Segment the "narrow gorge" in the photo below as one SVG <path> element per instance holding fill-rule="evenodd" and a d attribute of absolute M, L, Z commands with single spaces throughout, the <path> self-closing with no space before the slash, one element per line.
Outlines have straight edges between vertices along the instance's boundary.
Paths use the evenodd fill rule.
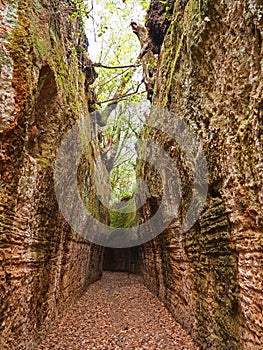
<path fill-rule="evenodd" d="M 100 72 L 88 54 L 93 48 L 89 41 L 82 19 L 84 2 L 76 0 L 0 0 L 0 199 L 0 350 L 34 350 L 67 314 L 88 288 L 102 284 L 102 293 L 111 289 L 102 277 L 103 271 L 116 272 L 120 295 L 123 287 L 132 300 L 128 290 L 137 287 L 137 277 L 163 303 L 174 320 L 182 326 L 201 350 L 261 350 L 263 346 L 263 76 L 263 0 L 166 0 L 151 0 L 143 30 L 133 21 L 131 33 L 141 45 L 138 62 L 142 66 L 147 97 L 153 106 L 169 112 L 169 118 L 156 121 L 167 125 L 165 131 L 178 127 L 182 140 L 188 127 L 201 143 L 209 177 L 202 176 L 202 162 L 198 155 L 193 160 L 196 170 L 191 169 L 185 158 L 185 153 L 168 133 L 146 127 L 152 117 L 146 116 L 146 126 L 138 138 L 150 140 L 166 153 L 176 166 L 180 179 L 181 201 L 176 215 L 159 235 L 155 235 L 156 225 L 148 225 L 149 236 L 154 238 L 142 244 L 121 248 L 108 245 L 101 246 L 88 239 L 94 234 L 92 225 L 86 227 L 87 239 L 76 232 L 65 218 L 58 203 L 55 172 L 57 153 L 64 136 L 78 120 L 80 124 L 84 117 L 92 140 L 86 144 L 78 166 L 78 182 L 82 199 L 91 215 L 106 227 L 116 221 L 116 226 L 133 227 L 146 223 L 158 212 L 166 187 L 172 203 L 176 185 L 168 172 L 158 173 L 150 163 L 155 153 L 142 147 L 138 152 L 149 161 L 136 163 L 136 175 L 146 183 L 148 190 L 146 202 L 135 213 L 115 215 L 104 205 L 104 199 L 97 195 L 97 180 L 104 196 L 109 175 L 109 162 L 100 162 L 99 175 L 94 165 L 101 156 L 101 117 L 95 89 Z M 194 196 L 193 183 L 201 194 L 207 179 L 207 194 L 202 210 L 188 230 L 182 228 Z M 76 194 L 69 190 L 65 192 L 73 217 L 77 206 Z M 64 162 L 70 166 L 73 155 L 69 149 Z M 115 349 L 115 347 L 97 347 L 93 344 L 84 349 Z M 163 344 L 152 348 L 172 350 L 172 346 Z M 123 286 L 120 272 L 125 273 L 128 288 Z M 122 97 L 116 93 L 110 108 Z M 84 297 L 89 308 L 89 291 Z M 130 343 L 125 349 L 139 349 Z M 69 172 L 66 185 L 72 180 Z M 86 0 L 89 10 L 93 3 Z M 162 216 L 169 209 L 165 207 Z"/>

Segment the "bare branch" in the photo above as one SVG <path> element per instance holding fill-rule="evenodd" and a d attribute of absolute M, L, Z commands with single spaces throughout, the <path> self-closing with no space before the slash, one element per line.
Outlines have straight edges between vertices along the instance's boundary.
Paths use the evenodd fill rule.
<path fill-rule="evenodd" d="M 111 78 L 107 80 L 107 81 L 100 84 L 99 83 L 99 87 L 107 85 L 108 83 L 115 79 L 119 76 L 125 74 L 129 68 L 128 68 L 123 71 L 117 74 Z"/>
<path fill-rule="evenodd" d="M 113 66 L 107 66 L 100 63 L 94 63 L 93 66 L 95 67 L 99 67 L 107 69 L 120 69 L 131 68 L 135 68 L 141 66 L 141 63 L 133 64 L 129 65 Z"/>
<path fill-rule="evenodd" d="M 112 102 L 117 103 L 125 99 L 130 96 L 137 94 L 142 94 L 148 92 L 145 90 L 141 92 L 134 92 L 129 94 L 123 95 L 119 97 L 117 98 L 119 99 L 111 99 L 100 102 L 97 103 L 101 104 L 103 103 Z"/>
<path fill-rule="evenodd" d="M 111 102 L 113 103 L 117 103 L 122 100 L 125 99 L 130 96 L 137 94 L 142 94 L 146 92 L 146 90 L 142 91 L 143 92 L 138 92 L 138 91 L 140 87 L 143 83 L 142 81 L 137 87 L 135 91 L 131 93 L 127 93 L 111 99 L 103 101 L 97 102 L 100 104 Z"/>

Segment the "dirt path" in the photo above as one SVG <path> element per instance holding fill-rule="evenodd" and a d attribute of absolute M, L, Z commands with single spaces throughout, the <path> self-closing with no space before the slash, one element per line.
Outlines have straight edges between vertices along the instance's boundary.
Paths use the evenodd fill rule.
<path fill-rule="evenodd" d="M 92 349 L 113 350 L 123 349 L 132 350 L 152 349 L 179 350 L 191 350 L 196 349 L 187 333 L 175 322 L 159 300 L 153 295 L 148 290 L 142 283 L 140 277 L 123 273 L 118 273 L 104 272 L 103 277 L 101 280 L 91 285 L 81 299 L 69 310 L 67 314 L 54 330 L 37 349 L 40 350 L 88 350 Z"/>

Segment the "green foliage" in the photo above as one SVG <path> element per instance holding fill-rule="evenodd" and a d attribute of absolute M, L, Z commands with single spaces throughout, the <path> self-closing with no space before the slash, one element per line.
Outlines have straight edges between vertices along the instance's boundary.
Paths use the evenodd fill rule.
<path fill-rule="evenodd" d="M 142 67 L 135 68 L 107 69 L 101 67 L 96 68 L 99 75 L 95 87 L 97 97 L 99 101 L 108 101 L 120 95 L 129 96 L 123 100 L 113 112 L 108 119 L 107 124 L 103 131 L 103 138 L 101 147 L 104 148 L 111 137 L 114 145 L 110 151 L 113 158 L 113 166 L 110 171 L 112 191 L 112 202 L 115 203 L 126 197 L 131 197 L 136 183 L 136 177 L 135 170 L 137 155 L 135 144 L 143 124 L 141 116 L 132 109 L 136 102 L 146 101 L 146 97 L 141 93 L 145 90 L 142 81 Z M 117 0 L 98 0 L 93 2 L 93 8 L 90 19 L 87 22 L 87 31 L 90 43 L 90 55 L 93 60 L 106 66 L 125 66 L 131 64 L 135 64 L 140 51 L 140 44 L 137 38 L 132 31 L 130 25 L 131 21 L 142 22 L 146 14 L 145 10 L 149 8 L 149 1 L 143 1 L 127 0 L 124 2 Z M 106 104 L 102 103 L 102 109 Z"/>
<path fill-rule="evenodd" d="M 136 184 L 136 175 L 135 170 L 137 158 L 136 144 L 142 130 L 144 123 L 143 111 L 137 107 L 137 104 L 132 101 L 124 101 L 119 103 L 117 108 L 109 117 L 107 125 L 104 129 L 104 137 L 102 142 L 106 145 L 109 138 L 112 138 L 114 145 L 111 151 L 114 155 L 113 167 L 110 172 L 112 192 L 112 203 L 117 202 L 123 198 L 131 197 L 134 191 Z"/>
<path fill-rule="evenodd" d="M 130 20 L 143 21 L 144 15 L 143 9 L 138 1 L 132 0 L 128 0 L 124 3 L 120 0 L 96 0 L 94 4 L 90 19 L 87 23 L 88 36 L 90 40 L 90 55 L 93 61 L 102 63 L 107 66 L 116 66 L 134 64 L 140 51 L 140 44 L 130 27 Z M 110 100 L 114 95 L 118 86 L 120 85 L 128 70 L 126 69 L 119 69 L 111 70 L 100 68 L 98 70 L 99 76 L 96 82 L 96 93 L 100 101 Z M 130 86 L 126 88 L 131 91 L 135 90 L 141 79 L 141 68 L 138 68 L 130 80 Z M 143 5 L 146 6 L 145 0 Z M 129 79 L 128 76 L 124 79 Z"/>
<path fill-rule="evenodd" d="M 90 11 L 91 13 L 91 8 L 88 2 L 81 0 L 69 0 L 71 1 L 63 0 L 65 1 L 57 0 L 51 0 L 51 4 L 54 12 L 54 14 L 58 15 L 61 13 L 68 16 L 68 18 L 72 21 L 74 21 L 74 19 L 79 19 L 80 23 L 84 24 L 84 19 L 89 17 Z"/>
<path fill-rule="evenodd" d="M 169 12 L 172 13 L 173 6 L 175 1 L 173 0 L 159 0 L 161 4 L 162 3 L 164 6 L 164 8 L 165 12 Z"/>
<path fill-rule="evenodd" d="M 71 0 L 70 3 L 71 6 L 73 7 L 74 11 L 71 15 L 71 17 L 75 17 L 79 18 L 88 17 L 91 10 L 91 9 L 88 4 L 84 1 L 80 0 Z"/>
<path fill-rule="evenodd" d="M 149 8 L 150 2 L 147 0 L 140 0 L 139 3 L 142 8 L 144 11 L 145 12 L 147 12 Z"/>
<path fill-rule="evenodd" d="M 125 212 L 114 211 L 114 210 L 110 211 L 110 226 L 114 228 L 121 228 L 119 227 L 127 228 L 131 227 L 134 221 L 136 216 L 135 203 L 134 199 L 129 197 L 126 197 L 127 201 L 126 203 L 124 198 L 120 203 L 120 204 Z"/>

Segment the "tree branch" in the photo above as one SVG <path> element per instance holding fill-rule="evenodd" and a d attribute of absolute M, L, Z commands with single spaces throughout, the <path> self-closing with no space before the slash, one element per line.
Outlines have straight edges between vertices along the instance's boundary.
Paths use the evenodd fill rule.
<path fill-rule="evenodd" d="M 133 64 L 129 65 L 115 66 L 107 66 L 100 63 L 94 63 L 93 66 L 95 67 L 99 67 L 107 69 L 120 69 L 131 68 L 135 68 L 141 66 L 141 63 Z"/>
<path fill-rule="evenodd" d="M 126 73 L 129 69 L 128 67 L 127 69 L 126 69 L 123 71 L 117 74 L 111 78 L 107 80 L 107 81 L 100 84 L 99 83 L 99 88 L 106 85 L 113 80 L 119 76 L 120 76 Z"/>
<path fill-rule="evenodd" d="M 113 99 L 106 100 L 101 102 L 98 102 L 98 104 L 101 104 L 109 102 L 113 102 L 117 104 L 119 102 L 127 97 L 137 94 L 142 94 L 148 92 L 145 90 L 141 92 L 135 92 L 128 94 L 120 96 L 116 99 L 113 98 Z"/>
<path fill-rule="evenodd" d="M 143 83 L 142 81 L 141 83 L 139 83 L 135 91 L 131 93 L 127 94 L 127 93 L 114 98 L 114 97 L 111 99 L 103 101 L 99 101 L 98 104 L 109 103 L 107 102 L 112 102 L 117 104 L 120 101 L 127 97 L 137 94 L 142 94 L 146 92 L 146 90 L 142 91 L 143 92 L 138 92 L 138 91 L 140 87 Z"/>
<path fill-rule="evenodd" d="M 101 126 L 106 126 L 108 118 L 111 112 L 116 109 L 118 103 L 124 99 L 132 95 L 145 93 L 147 91 L 139 92 L 139 88 L 143 81 L 138 85 L 136 91 L 128 94 L 124 92 L 126 87 L 131 80 L 136 70 L 136 68 L 142 65 L 140 54 L 133 65 L 123 66 L 106 66 L 99 63 L 94 63 L 92 67 L 99 67 L 111 69 L 122 68 L 131 68 L 127 72 L 123 77 L 113 97 L 113 98 L 101 102 L 97 102 L 99 105 L 103 103 L 108 103 L 103 111 L 99 113 L 99 118 L 97 118 L 98 124 Z M 138 26 L 139 29 L 143 28 L 142 26 Z M 146 31 L 146 29 L 143 30 Z"/>

